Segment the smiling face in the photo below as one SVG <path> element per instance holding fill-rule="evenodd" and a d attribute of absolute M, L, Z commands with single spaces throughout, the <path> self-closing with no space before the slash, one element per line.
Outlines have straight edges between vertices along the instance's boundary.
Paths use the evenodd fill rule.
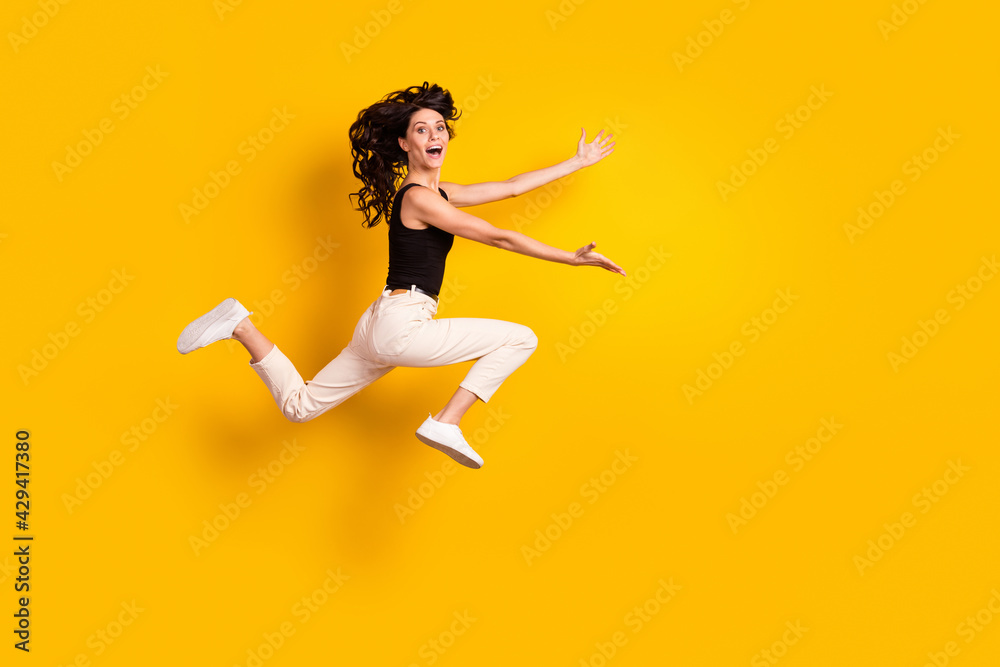
<path fill-rule="evenodd" d="M 449 133 L 445 122 L 441 114 L 431 109 L 424 108 L 415 112 L 410 118 L 409 125 L 405 138 L 399 138 L 400 145 L 408 154 L 408 169 L 421 171 L 437 169 L 441 167 L 449 143 Z"/>

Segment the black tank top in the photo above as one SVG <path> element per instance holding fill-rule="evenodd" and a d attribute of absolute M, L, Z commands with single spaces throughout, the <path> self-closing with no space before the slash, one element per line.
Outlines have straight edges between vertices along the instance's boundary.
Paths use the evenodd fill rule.
<path fill-rule="evenodd" d="M 415 285 L 423 290 L 435 295 L 439 294 L 443 279 L 446 257 L 452 246 L 454 235 L 431 225 L 424 229 L 412 229 L 402 225 L 400 213 L 403 193 L 412 186 L 419 186 L 419 183 L 411 183 L 402 187 L 394 196 L 389 221 L 389 261 L 386 285 L 389 289 L 406 288 Z M 440 194 L 448 201 L 447 194 L 439 188 Z"/>

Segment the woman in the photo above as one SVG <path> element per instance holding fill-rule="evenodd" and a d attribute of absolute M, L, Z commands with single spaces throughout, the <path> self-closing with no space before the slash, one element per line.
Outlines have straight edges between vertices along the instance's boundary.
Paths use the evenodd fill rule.
<path fill-rule="evenodd" d="M 437 85 L 423 84 L 389 94 L 383 100 L 360 112 L 350 129 L 355 174 L 364 185 L 356 194 L 365 217 L 364 227 L 372 228 L 382 219 L 388 219 L 389 267 L 385 288 L 360 318 L 349 345 L 309 382 L 304 382 L 290 360 L 249 321 L 250 312 L 231 297 L 186 326 L 177 342 L 178 351 L 185 354 L 216 341 L 232 338 L 240 342 L 251 355 L 250 365 L 267 385 L 284 416 L 297 423 L 310 420 L 338 405 L 395 367 L 432 367 L 476 360 L 452 397 L 436 415 L 430 415 L 416 431 L 417 439 L 471 468 L 480 468 L 484 462 L 465 440 L 458 424 L 477 399 L 487 403 L 501 383 L 535 351 L 537 339 L 529 327 L 499 320 L 474 318 L 434 319 L 447 256 L 455 235 L 544 260 L 579 266 L 597 266 L 625 276 L 623 269 L 593 250 L 594 242 L 573 252 L 556 249 L 515 231 L 498 228 L 458 208 L 517 196 L 598 161 L 614 151 L 610 136 L 586 144 L 584 131 L 574 157 L 551 167 L 521 174 L 506 181 L 461 185 L 439 181 L 441 168 L 454 132 L 451 122 L 458 118 L 450 93 Z M 515 136 L 507 145 L 514 146 L 525 134 Z M 397 190 L 394 183 L 407 171 Z"/>

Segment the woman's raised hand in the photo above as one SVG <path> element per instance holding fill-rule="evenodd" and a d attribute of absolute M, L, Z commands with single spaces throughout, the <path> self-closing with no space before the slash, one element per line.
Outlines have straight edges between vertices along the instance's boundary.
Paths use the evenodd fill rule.
<path fill-rule="evenodd" d="M 615 142 L 607 143 L 613 136 L 611 133 L 602 139 L 603 129 L 601 129 L 593 141 L 589 143 L 585 143 L 586 132 L 585 128 L 581 128 L 582 135 L 578 143 L 576 158 L 581 161 L 582 166 L 586 167 L 595 164 L 612 153 L 614 149 Z"/>
<path fill-rule="evenodd" d="M 599 253 L 593 252 L 593 248 L 597 245 L 594 241 L 575 251 L 573 259 L 571 263 L 574 266 L 596 266 L 601 267 L 624 276 L 626 275 L 625 271 L 619 266 Z"/>

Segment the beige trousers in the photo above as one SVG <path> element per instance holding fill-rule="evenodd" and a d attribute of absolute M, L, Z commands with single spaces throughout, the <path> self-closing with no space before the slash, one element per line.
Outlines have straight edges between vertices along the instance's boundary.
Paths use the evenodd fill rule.
<path fill-rule="evenodd" d="M 537 338 L 531 329 L 522 325 L 494 319 L 469 318 L 433 319 L 438 306 L 433 299 L 412 289 L 405 293 L 390 295 L 390 289 L 384 289 L 362 316 L 356 326 L 350 343 L 311 380 L 305 383 L 292 363 L 276 346 L 258 362 L 250 364 L 267 386 L 283 414 L 291 421 L 305 423 L 339 404 L 396 367 L 432 367 L 477 360 L 459 386 L 473 393 L 484 402 L 488 402 L 501 383 L 528 359 L 537 346 Z"/>

